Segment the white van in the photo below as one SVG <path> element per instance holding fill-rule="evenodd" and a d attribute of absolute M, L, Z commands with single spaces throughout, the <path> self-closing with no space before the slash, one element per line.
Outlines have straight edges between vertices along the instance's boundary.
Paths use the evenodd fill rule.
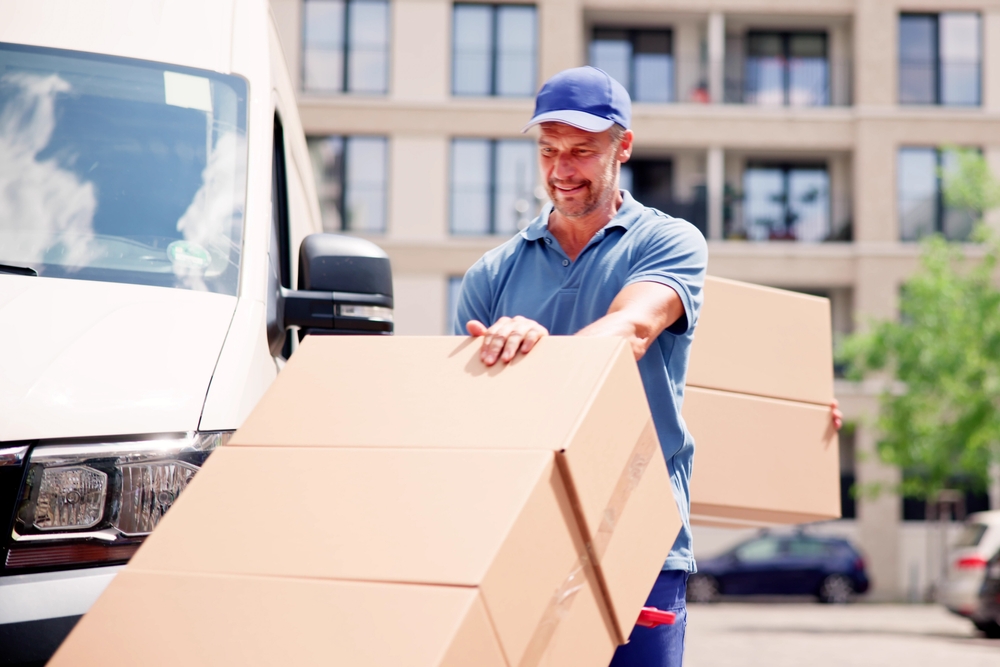
<path fill-rule="evenodd" d="M 291 333 L 389 333 L 392 329 L 392 288 L 388 257 L 374 245 L 359 239 L 323 234 L 308 152 L 274 24 L 266 0 L 0 0 L 0 528 L 0 664 L 43 662 L 137 548 L 215 447 L 225 443 L 273 380 L 298 339 Z"/>

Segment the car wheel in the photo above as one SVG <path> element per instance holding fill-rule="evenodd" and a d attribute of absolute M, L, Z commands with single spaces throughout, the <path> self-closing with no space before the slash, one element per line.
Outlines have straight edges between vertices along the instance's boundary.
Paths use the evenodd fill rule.
<path fill-rule="evenodd" d="M 849 578 L 843 575 L 837 574 L 833 574 L 825 578 L 821 584 L 818 596 L 821 602 L 829 604 L 845 604 L 851 601 L 854 594 L 853 584 Z"/>
<path fill-rule="evenodd" d="M 707 603 L 716 602 L 719 598 L 719 587 L 718 582 L 713 576 L 704 574 L 693 574 L 688 580 L 686 590 L 686 598 L 688 602 L 703 603 Z"/>
<path fill-rule="evenodd" d="M 1000 625 L 996 622 L 983 622 L 981 623 L 976 623 L 976 627 L 982 631 L 987 638 L 994 639 L 1000 639 Z"/>

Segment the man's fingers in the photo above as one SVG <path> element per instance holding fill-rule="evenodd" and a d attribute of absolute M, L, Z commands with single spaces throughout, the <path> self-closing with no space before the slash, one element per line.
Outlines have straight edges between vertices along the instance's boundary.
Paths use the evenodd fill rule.
<path fill-rule="evenodd" d="M 500 356 L 505 344 L 507 338 L 513 326 L 511 318 L 501 318 L 486 333 L 481 351 L 481 360 L 488 366 L 493 365 Z"/>
<path fill-rule="evenodd" d="M 548 331 L 545 328 L 538 325 L 527 332 L 520 347 L 522 353 L 528 353 L 544 336 L 548 335 Z"/>
<path fill-rule="evenodd" d="M 504 344 L 501 359 L 505 363 L 509 363 L 517 353 L 524 338 L 524 334 L 519 330 L 516 329 L 508 335 Z"/>
<path fill-rule="evenodd" d="M 485 335 L 488 330 L 485 325 L 477 320 L 472 320 L 467 323 L 466 328 L 470 336 L 477 337 Z"/>

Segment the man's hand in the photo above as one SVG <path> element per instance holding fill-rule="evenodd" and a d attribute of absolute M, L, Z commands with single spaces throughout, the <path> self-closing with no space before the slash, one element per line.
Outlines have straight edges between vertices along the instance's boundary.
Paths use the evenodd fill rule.
<path fill-rule="evenodd" d="M 474 337 L 484 337 L 480 355 L 481 361 L 488 366 L 494 365 L 498 360 L 509 363 L 519 351 L 523 354 L 530 352 L 540 339 L 548 335 L 548 330 L 539 323 L 521 316 L 513 317 L 502 317 L 488 328 L 477 320 L 472 320 L 467 323 L 467 332 Z"/>
<path fill-rule="evenodd" d="M 832 424 L 835 430 L 839 431 L 843 424 L 843 415 L 839 407 L 839 403 L 835 398 L 831 403 L 831 416 Z"/>

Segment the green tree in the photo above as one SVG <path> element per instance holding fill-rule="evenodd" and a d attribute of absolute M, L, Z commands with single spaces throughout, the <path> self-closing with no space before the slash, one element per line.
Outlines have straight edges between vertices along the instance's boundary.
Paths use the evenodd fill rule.
<path fill-rule="evenodd" d="M 881 396 L 877 427 L 881 436 L 876 449 L 881 461 L 898 466 L 907 473 L 897 491 L 906 496 L 931 499 L 941 490 L 958 486 L 979 491 L 987 486 L 990 461 L 1000 461 L 1000 291 L 996 286 L 996 272 L 1000 254 L 1000 239 L 980 223 L 972 238 L 985 246 L 985 256 L 978 262 L 967 261 L 962 248 L 936 235 L 922 241 L 921 269 L 901 288 L 899 319 L 873 322 L 868 330 L 845 338 L 837 356 L 847 365 L 849 378 L 858 379 L 877 374 L 888 380 L 888 388 Z M 966 149 L 949 149 L 950 168 L 942 173 L 945 204 L 951 208 L 969 211 L 978 222 L 988 210 L 1000 206 L 1000 185 L 979 152 Z M 861 491 L 878 492 L 877 487 Z"/>

